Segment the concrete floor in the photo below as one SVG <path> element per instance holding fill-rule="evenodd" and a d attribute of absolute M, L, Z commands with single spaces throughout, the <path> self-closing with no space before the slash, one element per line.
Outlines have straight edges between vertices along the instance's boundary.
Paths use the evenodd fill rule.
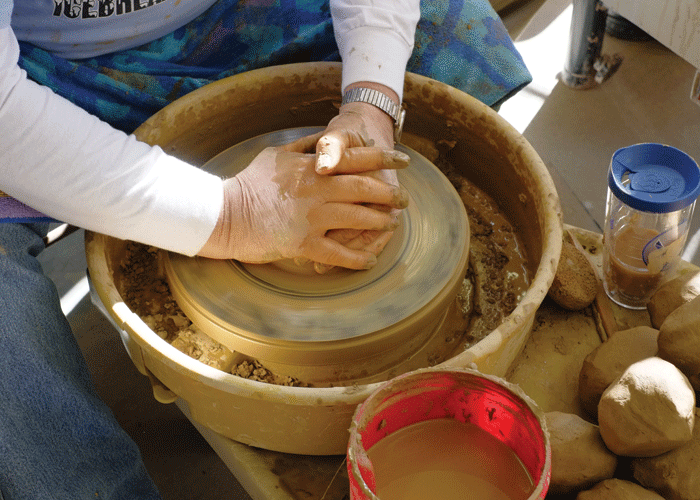
<path fill-rule="evenodd" d="M 567 0 L 547 0 L 535 15 L 523 8 L 504 18 L 534 79 L 532 84 L 504 104 L 500 112 L 531 144 L 547 166 L 555 182 L 563 206 L 564 222 L 588 229 L 600 231 L 604 224 L 608 169 L 611 156 L 617 149 L 637 143 L 652 142 L 675 146 L 700 162 L 700 107 L 689 99 L 696 68 L 655 41 L 640 42 L 624 41 L 608 36 L 603 39 L 602 54 L 619 54 L 624 58 L 619 70 L 601 85 L 589 90 L 574 90 L 560 82 L 559 75 L 566 60 L 571 8 Z M 693 218 L 684 255 L 686 260 L 700 265 L 700 214 Z"/>
<path fill-rule="evenodd" d="M 640 142 L 660 142 L 676 146 L 700 160 L 698 133 L 700 110 L 688 97 L 695 68 L 655 42 L 627 42 L 605 37 L 604 53 L 619 53 L 625 57 L 621 69 L 609 80 L 593 90 L 572 90 L 558 82 L 557 75 L 564 64 L 570 19 L 565 0 L 534 0 L 503 16 L 514 37 L 522 32 L 524 36 L 517 44 L 536 80 L 502 107 L 501 113 L 529 140 L 550 170 L 562 200 L 565 222 L 598 232 L 603 224 L 606 187 L 605 177 L 611 155 L 617 148 Z M 215 453 L 174 405 L 162 405 L 153 399 L 148 380 L 133 367 L 113 327 L 90 302 L 84 277 L 86 268 L 82 244 L 83 232 L 79 231 L 47 249 L 40 257 L 46 271 L 56 282 L 67 315 L 91 368 L 98 390 L 124 427 L 140 446 L 147 467 L 166 500 L 246 500 L 250 498 L 235 480 Z M 696 214 L 685 259 L 700 263 L 698 246 L 700 213 Z M 544 3 L 544 7 L 535 16 L 534 10 Z M 534 16 L 527 29 L 523 25 Z"/>

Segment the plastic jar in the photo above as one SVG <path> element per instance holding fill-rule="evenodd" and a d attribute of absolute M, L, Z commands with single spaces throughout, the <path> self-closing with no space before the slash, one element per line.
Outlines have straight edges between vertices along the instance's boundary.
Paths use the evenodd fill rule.
<path fill-rule="evenodd" d="M 687 154 L 673 147 L 646 142 L 617 150 L 612 157 L 609 171 L 603 258 L 603 284 L 608 297 L 617 304 L 630 309 L 644 309 L 652 296 L 667 276 L 673 272 L 685 245 L 696 199 L 700 193 L 700 171 L 696 162 Z"/>

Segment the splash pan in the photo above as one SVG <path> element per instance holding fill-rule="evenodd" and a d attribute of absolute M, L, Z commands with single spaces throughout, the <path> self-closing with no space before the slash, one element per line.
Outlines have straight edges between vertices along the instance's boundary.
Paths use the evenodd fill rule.
<path fill-rule="evenodd" d="M 445 162 L 491 197 L 519 232 L 533 280 L 514 310 L 479 342 L 465 350 L 454 353 L 437 366 L 448 368 L 476 365 L 480 372 L 503 377 L 528 338 L 536 313 L 551 284 L 561 251 L 562 231 L 561 212 L 555 187 L 545 165 L 527 141 L 494 111 L 460 91 L 436 81 L 408 73 L 403 98 L 408 110 L 402 142 L 442 168 Z M 179 401 L 188 406 L 192 418 L 216 433 L 253 446 L 282 452 L 319 455 L 345 454 L 352 417 L 357 405 L 366 399 L 382 382 L 358 383 L 337 387 L 285 387 L 234 376 L 197 361 L 162 339 L 127 305 L 116 281 L 127 251 L 128 242 L 87 231 L 85 239 L 88 270 L 99 299 L 120 330 L 127 351 L 138 370 L 149 377 L 158 401 Z M 270 132 L 292 128 L 322 126 L 336 116 L 340 102 L 341 66 L 333 63 L 304 63 L 252 71 L 216 82 L 175 101 L 148 120 L 135 133 L 136 137 L 194 164 L 203 165 L 233 145 Z M 470 254 L 478 235 L 470 232 Z M 381 378 L 400 374 L 398 369 Z"/>
<path fill-rule="evenodd" d="M 411 159 L 410 168 L 398 171 L 399 181 L 410 195 L 409 207 L 402 212 L 400 226 L 372 270 L 358 271 L 336 268 L 321 276 L 314 272 L 312 265 L 300 266 L 290 260 L 266 264 L 247 264 L 232 260 L 216 260 L 165 253 L 164 264 L 171 290 L 180 307 L 200 329 L 230 349 L 257 359 L 280 375 L 287 375 L 314 383 L 365 377 L 389 368 L 412 354 L 440 330 L 449 304 L 454 300 L 466 272 L 468 261 L 469 226 L 464 205 L 455 189 L 443 173 L 424 157 L 408 147 L 398 145 Z M 318 128 L 295 128 L 264 134 L 231 147 L 204 164 L 202 168 L 221 176 L 230 177 L 242 170 L 266 147 L 281 145 L 322 130 Z"/>

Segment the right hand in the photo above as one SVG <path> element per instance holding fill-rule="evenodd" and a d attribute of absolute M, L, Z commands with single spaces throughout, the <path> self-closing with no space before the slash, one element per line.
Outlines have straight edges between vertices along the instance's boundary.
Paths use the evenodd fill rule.
<path fill-rule="evenodd" d="M 287 258 L 307 259 L 318 263 L 355 269 L 369 269 L 376 263 L 376 257 L 371 251 L 349 248 L 325 235 L 328 230 L 343 229 L 391 231 L 398 226 L 398 218 L 396 214 L 370 208 L 361 204 L 383 205 L 398 209 L 406 208 L 408 201 L 407 193 L 401 188 L 371 177 L 354 174 L 379 170 L 389 164 L 399 167 L 408 167 L 408 159 L 403 154 L 376 148 L 354 148 L 346 150 L 334 173 L 343 175 L 320 175 L 316 173 L 314 149 L 320 134 L 298 140 L 286 146 L 265 149 L 242 172 L 224 182 L 224 205 L 216 227 L 199 255 L 212 258 L 236 260 L 253 263 L 264 263 Z"/>
<path fill-rule="evenodd" d="M 316 171 L 325 175 L 333 174 L 340 160 L 346 152 L 356 148 L 377 147 L 389 151 L 394 149 L 393 120 L 383 111 L 373 105 L 361 102 L 353 102 L 342 106 L 337 116 L 331 120 L 316 145 Z M 348 248 L 368 251 L 378 256 L 392 237 L 393 231 L 362 230 L 354 229 L 336 229 L 328 232 L 327 236 Z M 388 168 L 364 174 L 392 185 L 399 186 L 396 170 Z M 395 217 L 399 216 L 399 211 L 389 206 L 373 204 L 367 207 L 389 213 Z M 332 267 L 316 262 L 313 268 L 319 273 L 326 273 Z M 366 86 L 370 85 L 376 88 L 377 84 L 363 84 Z M 390 91 L 386 88 L 381 88 L 386 93 Z"/>

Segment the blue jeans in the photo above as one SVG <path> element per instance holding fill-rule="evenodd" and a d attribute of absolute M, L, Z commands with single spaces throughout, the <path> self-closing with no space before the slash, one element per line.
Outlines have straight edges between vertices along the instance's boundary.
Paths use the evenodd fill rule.
<path fill-rule="evenodd" d="M 0 224 L 0 493 L 3 500 L 157 499 L 161 497 L 147 474 L 136 445 L 119 425 L 109 409 L 98 397 L 91 381 L 84 359 L 61 308 L 55 285 L 44 275 L 36 257 L 44 248 L 43 239 L 49 224 L 8 224 Z"/>

